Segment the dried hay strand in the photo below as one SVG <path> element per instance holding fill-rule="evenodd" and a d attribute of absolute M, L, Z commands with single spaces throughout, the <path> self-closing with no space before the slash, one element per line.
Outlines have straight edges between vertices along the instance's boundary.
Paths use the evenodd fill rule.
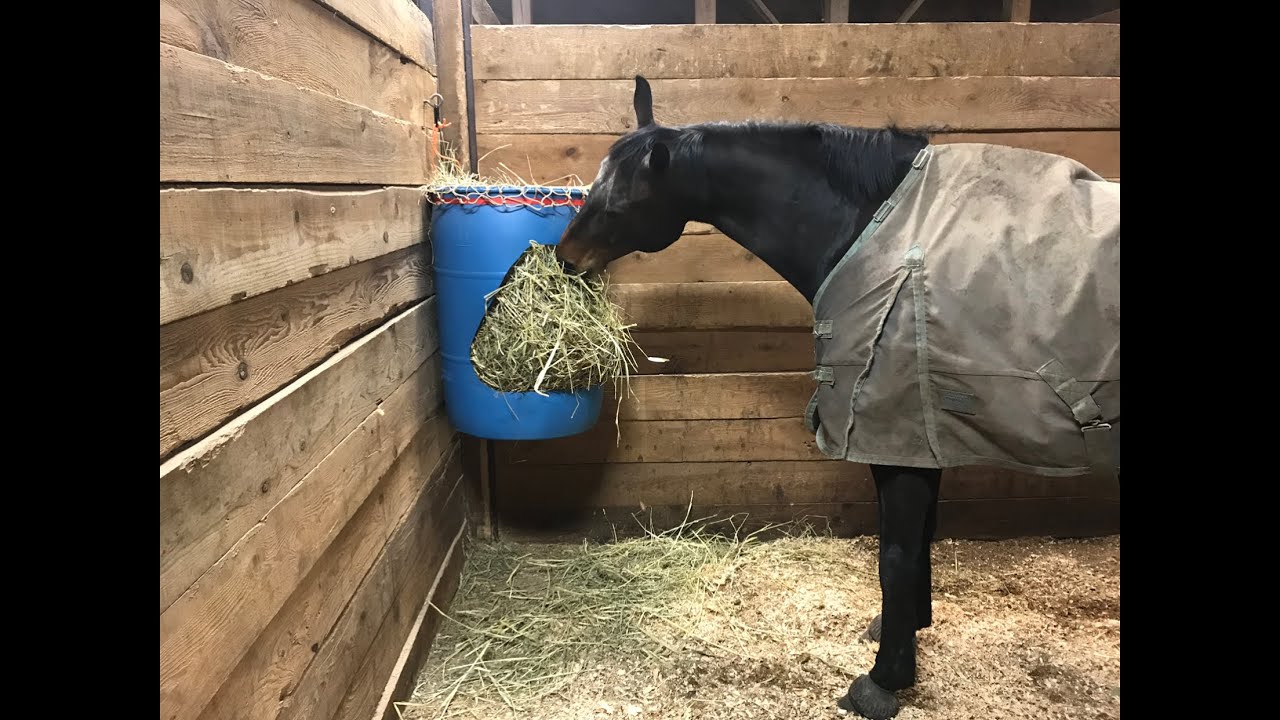
<path fill-rule="evenodd" d="M 683 603 L 726 583 L 747 551 L 757 546 L 762 533 L 812 533 L 810 524 L 770 525 L 744 534 L 733 518 L 687 519 L 678 526 L 658 533 L 647 527 L 643 536 L 606 543 L 574 545 L 497 542 L 471 544 L 452 607 L 446 612 L 432 604 L 443 620 L 411 701 L 395 704 L 402 719 L 447 718 L 454 703 L 474 706 L 496 696 L 510 710 L 518 712 L 535 708 L 543 699 L 565 690 L 595 664 L 624 655 L 643 663 L 680 650 L 662 636 L 680 632 Z M 728 524 L 728 532 L 715 526 Z"/>
<path fill-rule="evenodd" d="M 586 278 L 566 272 L 555 257 L 554 247 L 530 241 L 531 248 L 513 266 L 502 286 L 485 297 L 491 305 L 473 340 L 471 359 L 478 377 L 489 386 L 504 392 L 535 392 L 545 396 L 548 391 L 575 391 L 628 377 L 637 364 L 630 348 L 632 340 L 619 308 L 609 298 L 607 281 L 599 277 Z"/>

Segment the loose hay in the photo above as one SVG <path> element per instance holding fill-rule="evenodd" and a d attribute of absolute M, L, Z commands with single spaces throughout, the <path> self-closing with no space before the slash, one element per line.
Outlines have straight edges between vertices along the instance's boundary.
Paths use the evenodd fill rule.
<path fill-rule="evenodd" d="M 776 718 L 780 720 L 846 717 L 834 704 L 854 677 L 872 667 L 876 646 L 860 637 L 879 607 L 875 538 L 834 539 L 806 533 L 773 542 L 713 537 L 697 524 L 636 540 L 598 545 L 478 544 L 471 548 L 460 588 L 442 625 L 411 701 L 397 705 L 405 720 L 444 718 L 575 720 L 586 718 Z M 934 626 L 919 633 L 919 685 L 902 695 L 901 720 L 964 720 L 968 718 L 1119 718 L 1119 540 L 1114 537 L 1079 541 L 938 542 L 933 546 Z"/>
<path fill-rule="evenodd" d="M 619 308 L 609 299 L 607 281 L 601 277 L 587 278 L 565 272 L 555 256 L 555 247 L 531 242 L 531 247 L 513 267 L 503 285 L 485 298 L 492 303 L 473 340 L 471 358 L 478 377 L 490 387 L 507 392 L 575 391 L 628 377 L 637 364 L 630 348 L 632 340 Z"/>

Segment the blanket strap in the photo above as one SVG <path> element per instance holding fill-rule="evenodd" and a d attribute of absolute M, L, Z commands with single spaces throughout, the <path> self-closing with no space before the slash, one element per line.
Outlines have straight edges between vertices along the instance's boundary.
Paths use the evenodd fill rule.
<path fill-rule="evenodd" d="M 1071 409 L 1074 418 L 1081 426 L 1086 451 L 1094 476 L 1115 481 L 1117 476 L 1110 433 L 1111 425 L 1102 421 L 1102 411 L 1084 385 L 1070 375 L 1059 361 L 1055 359 L 1044 364 L 1037 373 Z"/>

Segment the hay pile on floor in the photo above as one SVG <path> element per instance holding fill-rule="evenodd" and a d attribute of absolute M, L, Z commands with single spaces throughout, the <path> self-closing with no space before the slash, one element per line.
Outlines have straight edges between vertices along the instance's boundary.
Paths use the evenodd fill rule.
<path fill-rule="evenodd" d="M 628 377 L 637 364 L 630 348 L 632 340 L 619 308 L 609 299 L 607 282 L 601 277 L 587 278 L 566 272 L 555 257 L 555 247 L 531 242 L 531 248 L 515 263 L 503 284 L 486 298 L 490 307 L 472 343 L 471 358 L 478 377 L 492 388 L 506 392 L 576 391 Z"/>
<path fill-rule="evenodd" d="M 488 720 L 663 720 L 767 718 L 782 720 L 847 717 L 835 705 L 853 678 L 872 667 L 877 645 L 861 637 L 879 607 L 875 538 L 839 539 L 812 536 L 741 543 L 687 530 L 604 546 L 479 544 L 471 549 L 461 586 L 419 677 L 411 702 L 397 704 L 404 719 L 481 718 Z M 1034 539 L 999 542 L 940 541 L 933 546 L 934 626 L 919 633 L 920 685 L 903 694 L 899 720 L 965 720 L 990 717 L 1077 720 L 1119 717 L 1119 538 L 1078 541 Z"/>

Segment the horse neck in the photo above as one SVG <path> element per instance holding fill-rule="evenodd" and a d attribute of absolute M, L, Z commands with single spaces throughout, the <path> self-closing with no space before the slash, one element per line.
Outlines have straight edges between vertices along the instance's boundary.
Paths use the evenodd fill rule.
<path fill-rule="evenodd" d="M 893 181 L 883 189 L 834 188 L 821 159 L 801 158 L 775 147 L 742 145 L 706 153 L 704 210 L 691 219 L 709 223 L 764 262 L 812 303 L 820 286 L 898 183 L 902 180 L 918 147 L 901 147 L 886 155 L 886 162 L 893 163 Z"/>

